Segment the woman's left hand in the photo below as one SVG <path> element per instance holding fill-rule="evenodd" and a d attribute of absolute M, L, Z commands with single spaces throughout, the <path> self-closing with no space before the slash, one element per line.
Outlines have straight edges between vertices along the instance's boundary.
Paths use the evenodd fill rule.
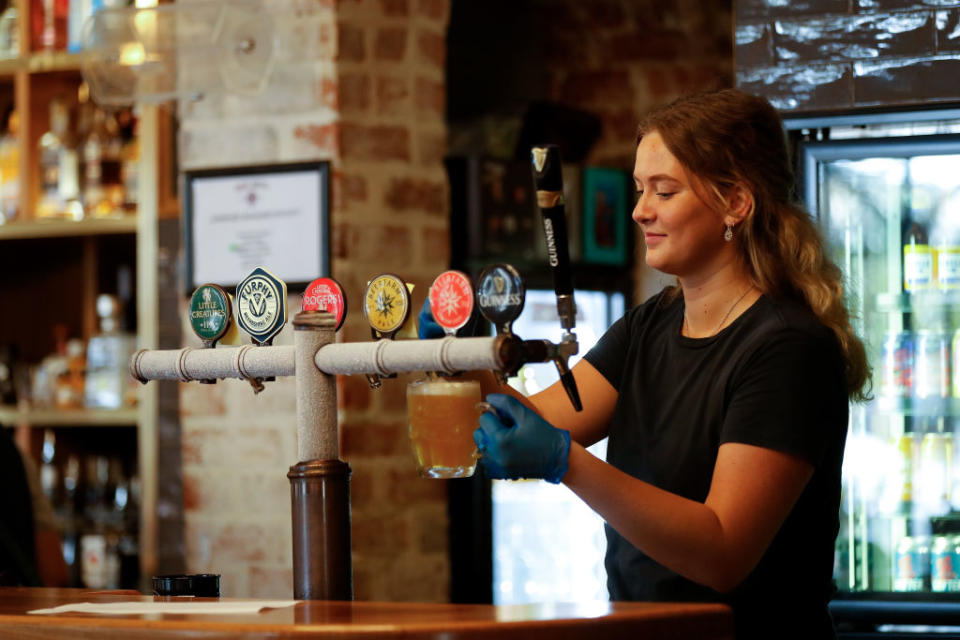
<path fill-rule="evenodd" d="M 489 394 L 486 400 L 497 412 L 487 411 L 479 417 L 479 426 L 474 432 L 473 437 L 481 456 L 480 461 L 488 477 L 497 479 L 541 478 L 553 483 L 559 483 L 567 470 L 571 438 L 569 431 L 554 427 L 514 397 L 503 394 Z"/>

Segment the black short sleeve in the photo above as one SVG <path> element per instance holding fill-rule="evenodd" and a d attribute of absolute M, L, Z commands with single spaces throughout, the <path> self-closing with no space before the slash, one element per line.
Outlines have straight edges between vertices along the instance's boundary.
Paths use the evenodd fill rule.
<path fill-rule="evenodd" d="M 623 373 L 625 357 L 629 347 L 629 327 L 627 316 L 623 316 L 617 321 L 605 332 L 594 346 L 584 355 L 584 359 L 596 368 L 610 383 L 613 387 L 619 391 Z"/>

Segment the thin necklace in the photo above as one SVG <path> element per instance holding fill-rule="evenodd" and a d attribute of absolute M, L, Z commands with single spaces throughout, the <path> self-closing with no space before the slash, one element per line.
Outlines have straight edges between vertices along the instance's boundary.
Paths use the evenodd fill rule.
<path fill-rule="evenodd" d="M 754 286 L 751 284 L 735 301 L 728 310 L 714 330 L 704 337 L 708 337 L 716 334 L 724 324 L 734 309 L 750 291 L 754 290 Z M 684 313 L 684 323 L 689 333 L 689 323 L 685 306 Z"/>

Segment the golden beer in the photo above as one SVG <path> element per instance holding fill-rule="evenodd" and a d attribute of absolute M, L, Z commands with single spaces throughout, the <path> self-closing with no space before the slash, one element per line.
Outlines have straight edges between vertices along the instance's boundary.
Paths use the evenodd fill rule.
<path fill-rule="evenodd" d="M 477 406 L 480 401 L 480 384 L 475 381 L 450 381 L 440 380 L 421 380 L 410 383 L 407 388 L 407 401 L 410 436 L 418 463 L 418 471 L 421 476 L 433 478 L 451 478 L 471 476 L 475 470 L 477 454 L 472 435 L 476 428 L 481 409 Z"/>

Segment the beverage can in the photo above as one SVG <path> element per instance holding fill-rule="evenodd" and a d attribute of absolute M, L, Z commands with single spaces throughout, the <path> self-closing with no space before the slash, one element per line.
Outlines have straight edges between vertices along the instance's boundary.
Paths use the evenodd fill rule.
<path fill-rule="evenodd" d="M 945 398 L 950 396 L 950 344 L 947 335 L 938 331 L 922 330 L 918 333 L 916 345 L 915 364 L 915 392 L 918 398 Z"/>
<path fill-rule="evenodd" d="M 881 393 L 887 397 L 896 398 L 907 398 L 912 394 L 914 382 L 915 346 L 913 335 L 909 332 L 890 331 L 886 334 L 882 350 Z"/>
<path fill-rule="evenodd" d="M 925 591 L 929 582 L 930 574 L 930 550 L 928 540 L 921 536 L 906 536 L 901 538 L 896 548 L 894 572 L 894 590 L 902 592 L 916 592 Z"/>
<path fill-rule="evenodd" d="M 960 592 L 960 536 L 952 535 L 939 535 L 934 537 L 930 550 L 931 572 L 931 590 L 937 592 Z"/>

